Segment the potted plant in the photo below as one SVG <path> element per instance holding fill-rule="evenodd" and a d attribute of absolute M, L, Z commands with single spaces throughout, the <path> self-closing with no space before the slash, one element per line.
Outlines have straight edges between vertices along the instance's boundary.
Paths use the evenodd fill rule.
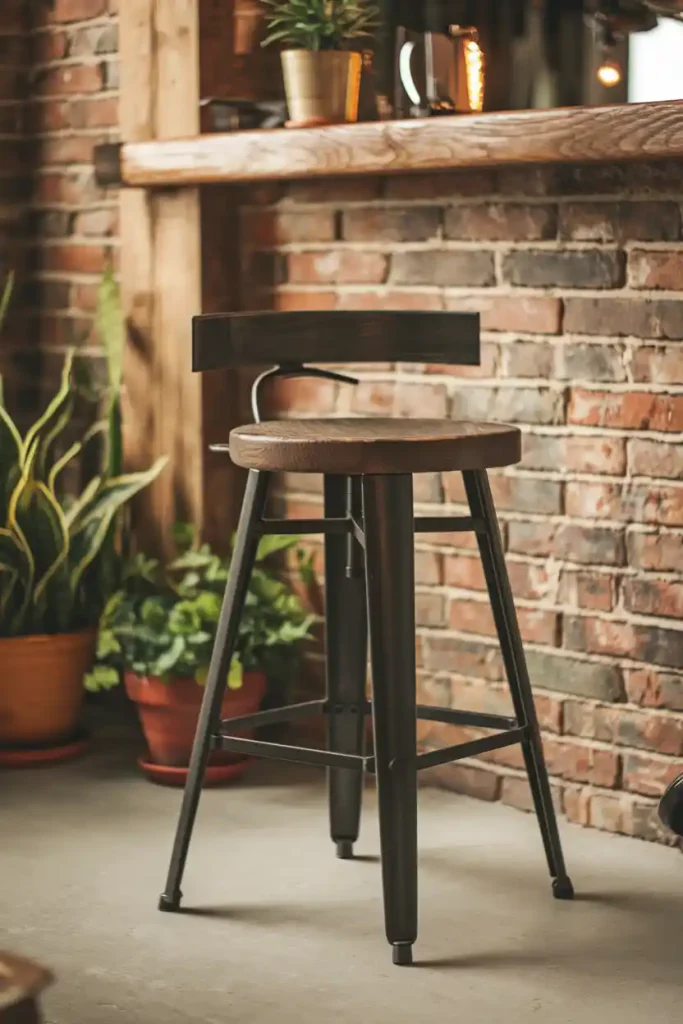
<path fill-rule="evenodd" d="M 116 582 L 121 508 L 160 473 L 166 460 L 161 458 L 146 473 L 112 474 L 112 446 L 117 434 L 111 430 L 112 412 L 71 441 L 68 436 L 80 395 L 74 368 L 74 351 L 67 352 L 57 393 L 23 437 L 0 398 L 0 665 L 0 764 L 18 764 L 69 757 L 80 744 L 78 726 L 83 694 L 83 677 L 93 660 L 98 619 Z M 79 457 L 95 442 L 100 441 L 96 469 L 76 491 L 68 479 Z M 6 285 L 0 315 L 6 310 L 12 281 Z"/>
<path fill-rule="evenodd" d="M 361 54 L 348 48 L 356 39 L 369 36 L 377 24 L 377 6 L 364 0 L 262 0 L 270 8 L 266 18 L 269 32 L 262 45 L 277 43 L 285 46 L 281 55 L 290 126 L 352 122 L 357 120 L 362 60 Z"/>
<path fill-rule="evenodd" d="M 125 567 L 122 588 L 110 598 L 101 619 L 96 664 L 85 683 L 92 691 L 116 686 L 123 677 L 128 695 L 137 705 L 149 754 L 138 762 L 147 775 L 155 781 L 180 786 L 185 781 L 227 575 L 228 565 L 206 545 L 199 542 L 191 526 L 175 527 L 176 555 L 167 565 L 138 553 Z M 273 555 L 296 546 L 297 538 L 266 536 L 260 542 L 223 700 L 222 718 L 257 712 L 266 692 L 267 681 L 289 677 L 300 655 L 302 641 L 309 639 L 316 616 L 307 612 L 292 586 L 277 577 L 267 566 Z M 247 762 L 226 753 L 212 753 L 204 784 L 216 784 L 242 773 Z M 298 570 L 304 581 L 312 574 L 311 562 L 299 551 Z"/>

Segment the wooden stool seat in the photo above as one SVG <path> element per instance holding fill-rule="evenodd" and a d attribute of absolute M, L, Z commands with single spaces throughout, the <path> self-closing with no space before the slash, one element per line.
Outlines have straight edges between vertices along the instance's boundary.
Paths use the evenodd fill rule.
<path fill-rule="evenodd" d="M 230 432 L 229 449 L 232 460 L 241 467 L 256 470 L 358 475 L 367 474 L 409 474 L 427 472 L 481 470 L 518 463 L 521 457 L 521 433 L 517 428 L 493 423 L 453 422 L 445 420 L 382 418 L 342 418 L 271 421 L 238 427 Z"/>

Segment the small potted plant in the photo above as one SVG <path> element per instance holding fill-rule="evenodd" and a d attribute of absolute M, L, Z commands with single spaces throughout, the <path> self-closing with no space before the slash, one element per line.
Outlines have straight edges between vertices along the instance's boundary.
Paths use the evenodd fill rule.
<path fill-rule="evenodd" d="M 122 587 L 109 601 L 101 618 L 96 665 L 85 684 L 92 690 L 110 688 L 124 679 L 128 696 L 136 703 L 149 754 L 138 762 L 147 775 L 155 781 L 172 785 L 184 785 L 228 569 L 227 563 L 198 540 L 192 527 L 181 525 L 174 531 L 178 555 L 165 565 L 138 553 L 126 566 Z M 309 638 L 316 616 L 307 612 L 293 588 L 268 569 L 268 560 L 277 553 L 296 546 L 297 538 L 266 536 L 261 540 L 238 635 L 237 647 L 228 676 L 222 708 L 223 719 L 256 712 L 266 694 L 267 681 L 289 677 L 300 655 L 302 642 Z M 204 784 L 217 784 L 242 773 L 247 762 L 226 753 L 212 753 Z M 305 581 L 312 573 L 310 561 L 299 551 L 298 570 Z"/>
<path fill-rule="evenodd" d="M 79 435 L 74 433 L 74 414 L 82 394 L 77 383 L 73 350 L 65 357 L 58 391 L 29 430 L 22 435 L 0 398 L 0 665 L 0 764 L 15 765 L 62 759 L 83 748 L 78 722 L 84 693 L 83 679 L 93 660 L 98 619 L 116 582 L 120 551 L 121 511 L 130 499 L 154 480 L 167 460 L 161 459 L 146 472 L 125 474 L 111 471 L 119 459 L 115 450 L 119 427 L 113 428 L 118 391 L 109 396 L 104 418 Z M 83 485 L 82 474 L 73 469 L 92 442 L 98 463 Z M 0 308 L 1 319 L 9 301 L 12 280 L 8 281 Z M 80 476 L 79 488 L 69 481 Z"/>
<path fill-rule="evenodd" d="M 358 116 L 362 55 L 349 49 L 355 40 L 370 35 L 377 24 L 378 7 L 365 0 L 262 0 L 270 8 L 266 18 L 269 32 L 262 45 L 281 44 L 284 48 L 281 55 L 290 126 L 305 126 L 356 121 Z"/>

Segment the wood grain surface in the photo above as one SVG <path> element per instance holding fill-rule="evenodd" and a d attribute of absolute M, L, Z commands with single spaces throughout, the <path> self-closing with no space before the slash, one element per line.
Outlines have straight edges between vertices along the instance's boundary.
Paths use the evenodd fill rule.
<path fill-rule="evenodd" d="M 653 103 L 498 113 L 400 121 L 373 122 L 308 129 L 285 129 L 206 135 L 180 140 L 126 142 L 121 151 L 121 180 L 127 186 L 197 185 L 219 182 L 424 171 L 499 164 L 651 159 L 683 156 L 683 100 Z"/>
<path fill-rule="evenodd" d="M 474 470 L 510 465 L 521 459 L 521 432 L 517 428 L 499 424 L 460 422 L 423 419 L 340 419 L 272 421 L 235 428 L 230 432 L 229 447 L 233 461 L 244 468 L 277 471 L 341 474 L 387 474 Z"/>
<path fill-rule="evenodd" d="M 206 315 L 193 318 L 193 370 L 202 371 L 235 366 L 279 363 L 394 362 L 423 362 L 459 365 L 479 365 L 479 314 L 451 312 L 396 311 L 297 311 Z"/>

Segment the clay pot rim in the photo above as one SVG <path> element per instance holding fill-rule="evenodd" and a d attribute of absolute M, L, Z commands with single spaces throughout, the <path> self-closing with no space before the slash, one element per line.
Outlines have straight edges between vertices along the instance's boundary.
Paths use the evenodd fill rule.
<path fill-rule="evenodd" d="M 174 676 L 168 679 L 158 676 L 146 674 L 141 675 L 132 670 L 124 670 L 124 678 L 132 677 L 137 681 L 141 683 L 145 682 L 172 686 L 176 684 L 185 685 L 192 683 L 204 688 L 203 684 L 198 683 L 194 676 Z M 255 676 L 267 679 L 265 671 L 261 669 L 244 670 L 244 677 L 251 677 Z M 238 692 L 243 688 L 239 687 L 234 692 Z"/>
<path fill-rule="evenodd" d="M 76 642 L 94 639 L 98 631 L 96 627 L 91 627 L 83 630 L 51 634 L 29 634 L 13 637 L 0 637 L 0 647 L 14 645 L 29 645 L 44 646 L 48 644 L 53 647 L 62 648 L 73 646 Z"/>

